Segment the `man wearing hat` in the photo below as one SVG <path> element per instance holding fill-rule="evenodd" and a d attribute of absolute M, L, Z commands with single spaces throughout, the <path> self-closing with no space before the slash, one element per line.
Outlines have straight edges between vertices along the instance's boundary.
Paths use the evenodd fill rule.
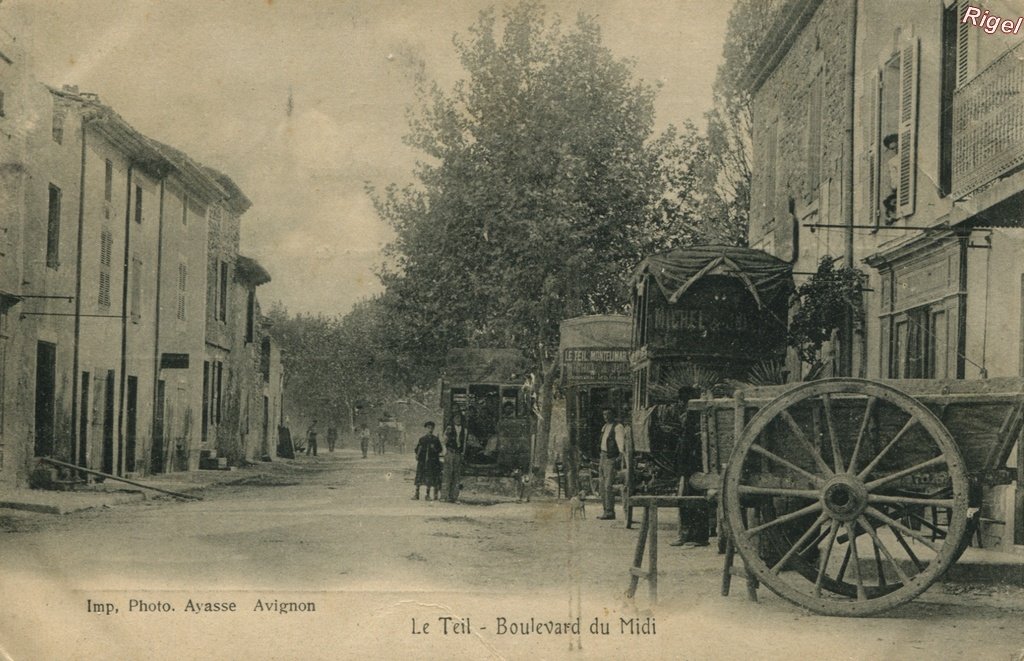
<path fill-rule="evenodd" d="M 440 440 L 434 433 L 435 425 L 434 421 L 428 421 L 423 425 L 427 432 L 419 440 L 414 451 L 417 461 L 415 484 L 416 490 L 413 499 L 420 499 L 420 486 L 427 486 L 426 500 L 431 500 L 431 487 L 434 492 L 434 500 L 438 500 L 441 481 L 441 460 L 442 448 Z"/>

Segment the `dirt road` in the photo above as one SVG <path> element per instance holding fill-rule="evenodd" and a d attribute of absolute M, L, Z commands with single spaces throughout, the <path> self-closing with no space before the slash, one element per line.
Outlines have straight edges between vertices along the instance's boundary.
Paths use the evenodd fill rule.
<path fill-rule="evenodd" d="M 759 604 L 747 602 L 741 585 L 729 599 L 718 596 L 721 559 L 712 548 L 684 551 L 661 545 L 661 602 L 651 610 L 643 598 L 630 606 L 622 597 L 636 533 L 617 523 L 588 519 L 577 526 L 567 523 L 565 503 L 462 505 L 411 500 L 412 458 L 390 455 L 365 459 L 347 450 L 243 472 L 243 483 L 206 489 L 203 502 L 153 500 L 65 516 L 0 514 L 0 559 L 0 645 L 7 659 L 182 659 L 497 658 L 848 659 L 1019 658 L 1024 646 L 1024 595 L 1019 589 L 936 586 L 919 600 L 882 618 L 855 620 L 810 616 L 762 589 Z M 672 537 L 673 527 L 665 523 L 662 540 Z"/>

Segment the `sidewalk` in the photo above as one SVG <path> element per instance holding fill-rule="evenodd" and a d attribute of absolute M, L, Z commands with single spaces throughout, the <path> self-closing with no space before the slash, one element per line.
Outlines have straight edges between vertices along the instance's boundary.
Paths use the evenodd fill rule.
<path fill-rule="evenodd" d="M 34 489 L 26 487 L 0 491 L 0 508 L 50 514 L 66 514 L 79 511 L 150 499 L 169 499 L 175 496 L 109 479 L 101 483 L 84 484 L 67 491 Z M 291 460 L 280 460 L 246 467 L 227 470 L 200 470 L 173 473 L 129 479 L 140 484 L 189 495 L 201 496 L 202 490 L 214 485 L 224 485 L 243 480 L 249 480 L 266 473 L 276 465 L 280 467 Z"/>

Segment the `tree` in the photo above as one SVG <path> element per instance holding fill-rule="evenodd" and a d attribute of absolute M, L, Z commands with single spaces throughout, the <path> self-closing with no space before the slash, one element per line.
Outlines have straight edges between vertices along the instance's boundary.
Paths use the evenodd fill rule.
<path fill-rule="evenodd" d="M 706 188 L 710 202 L 715 208 L 728 242 L 745 246 L 749 218 L 752 157 L 751 131 L 752 127 L 751 95 L 745 81 L 747 72 L 777 14 L 781 0 L 737 0 L 730 13 L 723 51 L 723 60 L 718 69 L 713 89 L 713 109 L 706 114 L 708 148 L 710 156 L 710 166 L 706 171 Z"/>
<path fill-rule="evenodd" d="M 624 281 L 644 252 L 653 248 L 648 234 L 680 220 L 682 203 L 674 209 L 665 182 L 687 180 L 687 166 L 668 174 L 661 161 L 697 138 L 691 129 L 652 141 L 654 89 L 634 79 L 631 63 L 615 58 L 603 44 L 596 20 L 582 15 L 566 30 L 558 19 L 549 22 L 538 3 L 525 2 L 504 13 L 502 30 L 493 11 L 483 11 L 467 38 L 454 41 L 467 76 L 448 92 L 421 79 L 408 141 L 428 157 L 415 170 L 417 185 L 371 192 L 379 213 L 397 232 L 380 276 L 387 289 L 386 304 L 404 327 L 398 333 L 407 349 L 413 337 L 436 363 L 447 349 L 461 345 L 518 347 L 536 363 L 540 393 L 539 445 L 545 448 L 549 429 L 559 321 L 582 314 L 621 311 L 628 299 Z"/>

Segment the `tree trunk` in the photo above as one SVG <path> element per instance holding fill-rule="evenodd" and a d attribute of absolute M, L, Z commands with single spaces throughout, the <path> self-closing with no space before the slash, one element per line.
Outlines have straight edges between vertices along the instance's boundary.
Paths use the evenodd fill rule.
<path fill-rule="evenodd" d="M 539 399 L 540 418 L 538 422 L 536 445 L 536 454 L 533 468 L 544 467 L 545 475 L 553 470 L 554 453 L 549 446 L 553 400 L 553 394 L 554 378 L 558 364 L 557 360 L 547 361 L 541 359 L 542 372 Z"/>

